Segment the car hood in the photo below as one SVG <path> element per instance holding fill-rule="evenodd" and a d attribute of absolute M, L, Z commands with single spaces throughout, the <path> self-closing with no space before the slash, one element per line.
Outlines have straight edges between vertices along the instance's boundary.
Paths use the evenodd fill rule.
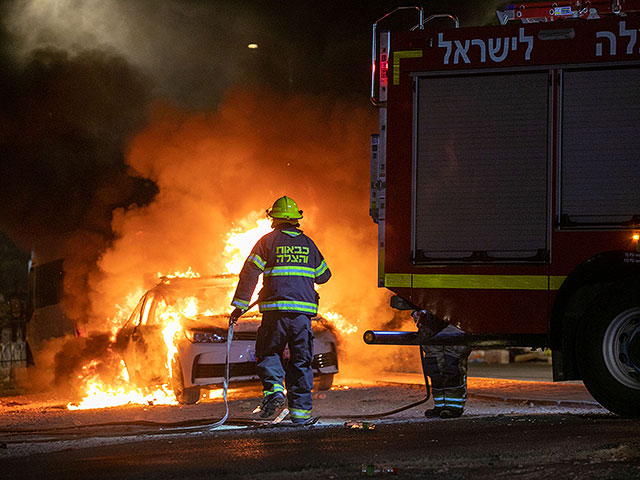
<path fill-rule="evenodd" d="M 229 325 L 229 315 L 199 315 L 194 317 L 186 317 L 181 320 L 182 327 L 187 330 L 202 331 L 211 331 L 223 329 L 228 329 Z M 257 331 L 258 327 L 260 326 L 261 320 L 259 316 L 249 316 L 240 318 L 234 328 L 235 331 Z"/>
<path fill-rule="evenodd" d="M 229 325 L 229 315 L 199 315 L 192 317 L 183 317 L 181 320 L 182 327 L 186 330 L 200 331 L 202 332 L 227 330 Z M 261 323 L 261 316 L 254 314 L 240 317 L 234 328 L 235 332 L 256 332 Z M 335 336 L 337 336 L 334 328 L 327 320 L 320 316 L 312 317 L 312 330 L 317 334 L 325 331 Z"/>

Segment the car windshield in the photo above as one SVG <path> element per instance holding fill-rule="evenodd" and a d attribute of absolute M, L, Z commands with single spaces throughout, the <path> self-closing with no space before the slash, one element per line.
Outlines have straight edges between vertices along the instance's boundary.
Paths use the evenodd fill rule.
<path fill-rule="evenodd" d="M 227 275 L 197 278 L 180 278 L 166 279 L 148 292 L 147 304 L 152 298 L 151 306 L 147 308 L 146 303 L 142 310 L 143 314 L 141 320 L 142 324 L 151 325 L 165 325 L 168 320 L 175 319 L 194 321 L 217 324 L 222 317 L 228 318 L 229 307 L 235 288 L 237 276 Z"/>

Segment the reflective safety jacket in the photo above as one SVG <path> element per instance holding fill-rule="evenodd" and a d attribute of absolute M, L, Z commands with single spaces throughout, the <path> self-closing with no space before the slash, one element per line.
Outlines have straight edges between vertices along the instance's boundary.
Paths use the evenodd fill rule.
<path fill-rule="evenodd" d="M 329 280 L 331 273 L 322 255 L 313 241 L 300 230 L 289 224 L 281 224 L 259 240 L 246 260 L 241 271 L 237 288 L 231 305 L 241 309 L 247 309 L 260 274 L 263 274 L 263 286 L 259 294 L 259 307 L 261 312 L 272 311 L 297 312 L 312 315 L 317 314 L 318 296 L 313 283 L 322 284 Z"/>

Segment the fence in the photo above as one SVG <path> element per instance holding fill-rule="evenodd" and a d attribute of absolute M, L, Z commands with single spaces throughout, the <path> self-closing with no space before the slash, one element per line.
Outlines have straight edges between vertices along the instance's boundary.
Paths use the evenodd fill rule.
<path fill-rule="evenodd" d="M 20 327 L 2 326 L 0 329 L 0 392 L 4 392 L 12 390 L 16 388 L 16 380 L 25 375 L 27 364 L 27 343 L 24 337 L 24 330 Z"/>

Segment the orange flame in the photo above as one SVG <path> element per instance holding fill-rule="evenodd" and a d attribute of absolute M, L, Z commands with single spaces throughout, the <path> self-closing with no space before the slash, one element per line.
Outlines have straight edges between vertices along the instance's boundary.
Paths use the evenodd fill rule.
<path fill-rule="evenodd" d="M 142 387 L 131 383 L 127 369 L 123 361 L 121 361 L 122 369 L 115 377 L 107 380 L 101 379 L 96 371 L 97 361 L 93 360 L 82 368 L 82 372 L 79 376 L 83 381 L 84 397 L 80 403 L 76 405 L 69 403 L 66 408 L 73 410 L 111 407 L 132 404 L 154 405 L 159 404 L 174 405 L 178 403 L 170 384 L 171 374 L 171 361 L 177 352 L 177 348 L 174 340 L 181 330 L 180 318 L 184 316 L 191 317 L 198 314 L 197 298 L 191 297 L 186 299 L 178 306 L 169 306 L 161 301 L 158 306 L 158 316 L 163 322 L 162 334 L 167 353 L 165 366 L 167 371 L 167 382 L 158 387 L 150 388 Z M 196 278 L 201 276 L 190 268 L 185 272 L 177 271 L 163 278 Z M 126 317 L 119 313 L 114 320 L 111 330 L 112 335 L 111 340 L 115 341 L 115 335 Z M 132 303 L 131 311 L 136 304 L 129 300 L 136 297 L 128 296 L 127 304 Z M 136 294 L 137 300 L 143 294 Z M 119 312 L 126 309 L 118 307 Z"/>
<path fill-rule="evenodd" d="M 110 341 L 114 343 L 117 333 L 133 310 L 144 293 L 143 287 L 139 287 L 136 291 L 129 294 L 126 297 L 123 305 L 118 304 L 115 306 L 116 310 L 116 315 L 113 317 L 108 319 L 110 334 Z"/>
<path fill-rule="evenodd" d="M 340 314 L 336 312 L 328 311 L 324 311 L 320 313 L 322 317 L 329 321 L 341 334 L 346 335 L 352 334 L 358 332 L 358 326 L 352 323 L 347 320 Z"/>
<path fill-rule="evenodd" d="M 232 229 L 227 236 L 227 241 L 223 253 L 226 257 L 231 259 L 225 265 L 229 273 L 239 274 L 241 270 L 245 260 L 250 253 L 253 247 L 260 238 L 271 231 L 271 221 L 267 218 L 259 219 L 260 213 L 254 212 L 239 222 L 239 226 Z M 249 225 L 255 225 L 252 229 Z"/>
<path fill-rule="evenodd" d="M 176 309 L 175 307 L 167 306 L 163 300 L 158 307 L 163 309 L 159 316 L 165 325 L 162 331 L 163 340 L 167 349 L 167 356 L 165 365 L 167 369 L 169 378 L 173 377 L 171 369 L 172 361 L 174 357 L 178 352 L 175 342 L 175 338 L 181 330 L 180 318 L 185 317 L 192 317 L 198 314 L 198 300 L 194 297 L 190 297 L 182 302 L 186 306 Z"/>
<path fill-rule="evenodd" d="M 129 383 L 129 376 L 125 364 L 121 361 L 122 369 L 119 375 L 107 384 L 100 380 L 93 371 L 98 364 L 95 360 L 83 367 L 81 377 L 85 382 L 85 396 L 81 402 L 77 404 L 69 403 L 66 407 L 70 410 L 80 410 L 113 407 L 131 404 L 156 405 L 174 405 L 178 403 L 172 391 L 164 385 L 152 390 L 135 387 Z"/>
<path fill-rule="evenodd" d="M 267 218 L 260 218 L 260 212 L 253 212 L 239 222 L 239 226 L 235 227 L 228 233 L 223 255 L 229 259 L 225 266 L 228 273 L 239 274 L 246 258 L 248 257 L 257 241 L 272 230 L 271 225 L 271 221 Z M 262 275 L 260 277 L 250 303 L 255 302 L 262 287 Z M 229 295 L 229 302 L 230 304 L 234 292 L 232 290 Z"/>
<path fill-rule="evenodd" d="M 157 273 L 158 278 L 165 278 L 169 279 L 176 278 L 199 278 L 200 274 L 196 272 L 193 272 L 190 265 L 187 270 L 183 272 L 181 271 L 176 271 L 172 273 L 165 275 L 159 272 Z"/>

